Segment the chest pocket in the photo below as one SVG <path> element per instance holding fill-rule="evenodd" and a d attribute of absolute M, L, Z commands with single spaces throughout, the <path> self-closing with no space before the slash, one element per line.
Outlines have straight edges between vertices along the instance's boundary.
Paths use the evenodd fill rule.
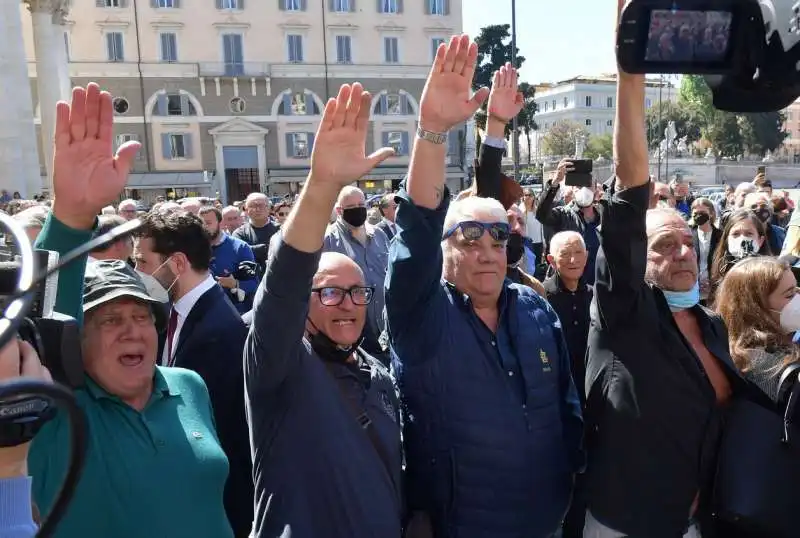
<path fill-rule="evenodd" d="M 513 338 L 515 347 L 519 356 L 527 387 L 529 408 L 543 408 L 551 406 L 556 410 L 559 397 L 559 359 L 561 334 L 560 327 L 555 327 L 549 316 L 539 308 L 533 308 L 529 305 L 524 305 L 526 311 L 520 313 L 516 334 Z"/>

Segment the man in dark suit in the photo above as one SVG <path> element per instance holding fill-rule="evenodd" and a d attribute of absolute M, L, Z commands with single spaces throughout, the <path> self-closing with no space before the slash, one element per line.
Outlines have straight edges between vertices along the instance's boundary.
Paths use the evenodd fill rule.
<path fill-rule="evenodd" d="M 379 209 L 383 218 L 376 226 L 384 232 L 389 240 L 390 242 L 396 233 L 395 216 L 397 205 L 394 199 L 396 193 L 387 193 L 381 200 L 379 204 Z"/>
<path fill-rule="evenodd" d="M 691 229 L 698 267 L 698 277 L 700 285 L 701 300 L 707 299 L 710 289 L 709 276 L 715 251 L 722 235 L 721 230 L 714 225 L 716 218 L 716 209 L 712 201 L 706 198 L 696 198 L 692 204 L 691 209 Z"/>
<path fill-rule="evenodd" d="M 229 460 L 230 470 L 224 493 L 225 508 L 236 538 L 249 536 L 253 517 L 253 488 L 248 431 L 245 417 L 242 359 L 247 330 L 242 318 L 210 273 L 211 249 L 210 239 L 199 217 L 187 213 L 177 212 L 170 214 L 151 214 L 144 218 L 135 250 L 137 269 L 154 277 L 167 290 L 172 304 L 164 343 L 160 356 L 162 365 L 182 367 L 196 371 L 206 383 L 212 403 L 219 440 Z"/>

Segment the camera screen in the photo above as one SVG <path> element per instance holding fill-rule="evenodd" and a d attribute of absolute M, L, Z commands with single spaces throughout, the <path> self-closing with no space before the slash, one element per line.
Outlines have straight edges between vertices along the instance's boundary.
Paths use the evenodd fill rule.
<path fill-rule="evenodd" d="M 651 10 L 645 60 L 655 62 L 715 63 L 724 61 L 728 51 L 733 13 L 724 11 Z"/>

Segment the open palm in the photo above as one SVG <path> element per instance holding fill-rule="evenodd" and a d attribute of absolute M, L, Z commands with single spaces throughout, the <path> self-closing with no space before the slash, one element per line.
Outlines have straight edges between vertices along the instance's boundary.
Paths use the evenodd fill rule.
<path fill-rule="evenodd" d="M 519 114 L 523 106 L 524 102 L 522 94 L 518 89 L 518 81 L 517 70 L 509 63 L 507 63 L 494 73 L 492 85 L 488 100 L 488 115 L 507 123 Z"/>
<path fill-rule="evenodd" d="M 488 95 L 488 88 L 482 88 L 473 95 L 471 87 L 477 59 L 477 46 L 469 41 L 468 35 L 453 36 L 447 45 L 440 45 L 422 96 L 420 106 L 421 128 L 442 134 L 448 131 L 474 114 Z"/>
<path fill-rule="evenodd" d="M 97 84 L 90 83 L 86 89 L 78 88 L 73 89 L 72 103 L 58 102 L 56 113 L 54 168 L 54 210 L 62 220 L 67 219 L 67 224 L 90 224 L 103 207 L 116 201 L 125 187 L 134 158 L 140 147 L 138 142 L 129 142 L 120 147 L 115 156 L 113 149 L 113 112 L 111 95 L 106 92 L 101 92 Z"/>
<path fill-rule="evenodd" d="M 314 180 L 341 186 L 349 184 L 358 180 L 395 152 L 390 148 L 382 148 L 367 156 L 365 150 L 371 103 L 371 97 L 358 82 L 351 85 L 346 84 L 341 87 L 337 96 L 327 102 L 320 125 L 316 135 L 311 158 L 311 176 Z"/>

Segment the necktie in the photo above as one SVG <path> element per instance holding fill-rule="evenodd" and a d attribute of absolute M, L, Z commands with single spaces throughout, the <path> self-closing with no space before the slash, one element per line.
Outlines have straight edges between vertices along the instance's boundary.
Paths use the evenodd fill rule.
<path fill-rule="evenodd" d="M 178 318 L 178 314 L 175 309 L 171 309 L 168 323 L 167 332 L 167 365 L 171 367 L 173 360 L 172 361 L 173 342 L 174 337 L 177 327 Z"/>

